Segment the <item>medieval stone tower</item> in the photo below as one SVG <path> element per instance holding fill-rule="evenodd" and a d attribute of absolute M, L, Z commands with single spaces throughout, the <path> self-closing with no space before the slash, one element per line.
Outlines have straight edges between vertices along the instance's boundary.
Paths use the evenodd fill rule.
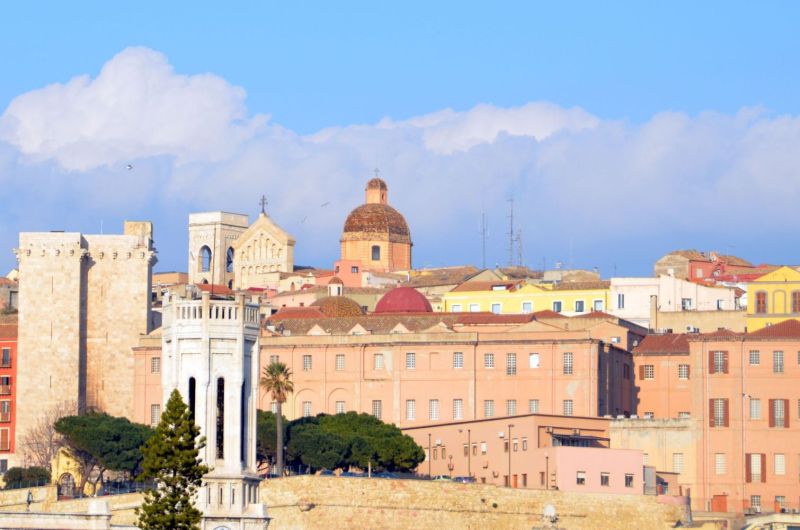
<path fill-rule="evenodd" d="M 233 287 L 234 271 L 234 253 L 233 244 L 248 227 L 249 223 L 247 215 L 217 211 L 189 214 L 189 241 L 188 274 L 190 283 L 206 283 Z"/>
<path fill-rule="evenodd" d="M 259 319 L 258 306 L 246 304 L 241 294 L 234 300 L 214 300 L 206 291 L 199 300 L 178 299 L 166 301 L 163 310 L 162 356 L 162 387 L 165 404 L 174 388 L 178 388 L 207 442 L 200 456 L 211 470 L 205 477 L 197 502 L 204 515 L 202 530 L 263 530 L 267 526 L 266 508 L 259 503 L 258 478 L 256 463 L 256 413 L 259 367 L 258 359 Z"/>

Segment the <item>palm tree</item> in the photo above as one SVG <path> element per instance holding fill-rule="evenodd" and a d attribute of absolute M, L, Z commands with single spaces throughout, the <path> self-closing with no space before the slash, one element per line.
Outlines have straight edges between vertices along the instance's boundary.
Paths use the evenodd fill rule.
<path fill-rule="evenodd" d="M 277 404 L 276 411 L 277 449 L 277 474 L 279 477 L 283 476 L 284 460 L 283 443 L 283 427 L 282 404 L 286 402 L 287 394 L 293 392 L 293 383 L 291 379 L 292 374 L 289 368 L 282 362 L 275 361 L 264 368 L 262 376 L 260 380 L 260 386 L 270 393 L 273 401 Z"/>

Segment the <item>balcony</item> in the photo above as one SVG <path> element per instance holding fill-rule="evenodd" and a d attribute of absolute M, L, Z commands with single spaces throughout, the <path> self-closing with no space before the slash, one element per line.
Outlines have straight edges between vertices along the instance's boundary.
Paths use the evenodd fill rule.
<path fill-rule="evenodd" d="M 10 368 L 12 367 L 12 363 L 10 359 L 6 359 L 4 360 L 0 360 L 0 368 Z"/>
<path fill-rule="evenodd" d="M 0 385 L 0 395 L 11 395 L 11 385 Z"/>
<path fill-rule="evenodd" d="M 0 423 L 9 423 L 11 420 L 11 412 L 9 411 L 7 412 L 0 412 Z"/>

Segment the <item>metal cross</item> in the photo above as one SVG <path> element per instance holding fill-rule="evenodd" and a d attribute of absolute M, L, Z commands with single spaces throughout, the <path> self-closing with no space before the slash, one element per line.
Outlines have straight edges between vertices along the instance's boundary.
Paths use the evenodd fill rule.
<path fill-rule="evenodd" d="M 379 176 L 379 170 L 380 169 L 376 168 L 374 170 L 375 177 L 378 178 Z"/>
<path fill-rule="evenodd" d="M 265 208 L 268 203 L 268 202 L 265 196 L 263 194 L 260 200 L 261 209 L 261 213 L 265 214 Z"/>

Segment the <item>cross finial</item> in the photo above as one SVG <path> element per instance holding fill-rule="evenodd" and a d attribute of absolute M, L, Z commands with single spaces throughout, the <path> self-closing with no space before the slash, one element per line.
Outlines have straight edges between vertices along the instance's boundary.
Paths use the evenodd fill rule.
<path fill-rule="evenodd" d="M 266 214 L 265 209 L 268 202 L 265 196 L 266 195 L 262 195 L 261 200 L 260 198 L 261 212 L 262 214 Z"/>
<path fill-rule="evenodd" d="M 376 168 L 374 170 L 375 177 L 378 178 L 379 176 L 379 170 L 380 169 Z"/>

